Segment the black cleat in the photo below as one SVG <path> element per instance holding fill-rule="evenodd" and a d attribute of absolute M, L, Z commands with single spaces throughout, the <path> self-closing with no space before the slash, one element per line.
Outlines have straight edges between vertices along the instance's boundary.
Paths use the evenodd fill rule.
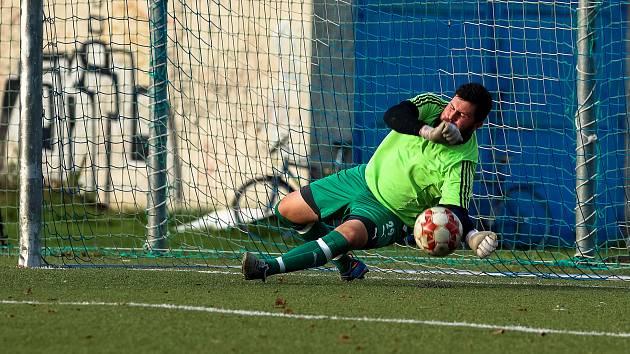
<path fill-rule="evenodd" d="M 267 276 L 267 272 L 269 268 L 268 264 L 262 260 L 259 260 L 254 254 L 249 252 L 245 252 L 242 259 L 242 270 L 243 278 L 246 280 L 262 279 L 260 280 L 265 281 Z"/>

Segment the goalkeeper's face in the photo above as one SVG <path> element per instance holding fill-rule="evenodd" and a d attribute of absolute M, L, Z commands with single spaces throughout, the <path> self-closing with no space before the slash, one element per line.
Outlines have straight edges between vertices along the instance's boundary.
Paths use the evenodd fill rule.
<path fill-rule="evenodd" d="M 484 122 L 475 122 L 475 104 L 462 99 L 455 95 L 452 100 L 447 105 L 440 116 L 441 120 L 454 124 L 460 131 L 464 135 L 468 135 L 481 126 Z"/>

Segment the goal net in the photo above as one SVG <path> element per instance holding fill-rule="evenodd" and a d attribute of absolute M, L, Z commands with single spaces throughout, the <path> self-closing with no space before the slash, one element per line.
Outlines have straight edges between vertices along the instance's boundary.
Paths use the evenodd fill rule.
<path fill-rule="evenodd" d="M 367 162 L 389 130 L 381 119 L 387 108 L 422 92 L 434 92 L 448 100 L 460 84 L 471 81 L 483 83 L 493 94 L 495 108 L 477 134 L 480 155 L 470 212 L 478 229 L 493 230 L 501 236 L 500 249 L 489 259 L 479 260 L 463 244 L 451 257 L 433 258 L 412 247 L 396 245 L 381 249 L 354 252 L 372 268 L 388 271 L 606 278 L 628 275 L 629 233 L 629 135 L 627 77 L 628 3 L 623 1 L 592 2 L 562 1 L 336 1 L 332 0 L 167 2 L 72 0 L 48 0 L 44 5 L 43 126 L 44 225 L 41 252 L 47 264 L 68 266 L 101 265 L 176 267 L 238 266 L 241 253 L 249 251 L 273 258 L 302 243 L 297 234 L 279 225 L 273 214 L 273 205 L 287 193 L 339 170 Z M 0 8 L 0 201 L 0 213 L 3 219 L 2 253 L 15 255 L 18 235 L 17 175 L 19 114 L 19 75 L 20 63 L 19 0 L 8 0 Z M 152 54 L 158 48 L 165 54 L 167 102 L 155 102 L 156 66 Z M 163 233 L 158 244 L 149 239 L 150 206 L 166 205 L 167 214 L 159 226 Z M 157 144 L 164 147 L 164 187 L 150 183 L 154 171 L 149 162 Z M 579 164 L 585 135 L 594 147 L 587 180 L 581 180 Z M 166 42 L 158 45 L 152 11 L 165 5 Z M 579 101 L 585 75 L 579 69 L 583 55 L 593 64 L 586 103 Z M 155 137 L 155 112 L 160 103 L 167 113 L 164 133 Z M 586 227 L 589 249 L 578 249 L 575 237 Z M 588 37 L 580 36 L 581 14 L 589 14 Z M 586 110 L 593 119 L 584 127 L 576 115 Z M 589 197 L 576 192 L 585 183 L 593 188 Z M 156 187 L 166 191 L 164 200 L 154 200 Z M 589 41 L 589 52 L 580 51 L 580 41 Z M 575 220 L 586 213 L 586 224 Z"/>

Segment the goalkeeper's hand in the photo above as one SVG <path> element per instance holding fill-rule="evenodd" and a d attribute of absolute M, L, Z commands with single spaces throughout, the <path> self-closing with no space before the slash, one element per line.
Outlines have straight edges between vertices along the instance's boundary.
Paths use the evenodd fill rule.
<path fill-rule="evenodd" d="M 443 121 L 435 128 L 425 125 L 420 129 L 420 136 L 435 143 L 446 145 L 453 145 L 464 141 L 459 130 L 454 124 Z"/>
<path fill-rule="evenodd" d="M 439 125 L 442 126 L 442 134 L 443 136 L 449 144 L 450 145 L 454 145 L 463 142 L 463 138 L 459 130 L 455 124 L 444 122 L 443 122 Z"/>
<path fill-rule="evenodd" d="M 467 235 L 466 240 L 471 250 L 475 251 L 477 256 L 482 259 L 487 257 L 494 252 L 498 245 L 498 239 L 496 233 L 489 231 L 478 231 L 474 230 Z"/>

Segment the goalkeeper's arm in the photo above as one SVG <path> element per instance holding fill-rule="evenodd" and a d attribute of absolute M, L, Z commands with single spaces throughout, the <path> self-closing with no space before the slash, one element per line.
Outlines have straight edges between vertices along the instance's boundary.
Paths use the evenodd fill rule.
<path fill-rule="evenodd" d="M 419 119 L 419 111 L 417 106 L 413 103 L 407 100 L 405 100 L 398 104 L 389 108 L 384 115 L 384 121 L 391 129 L 399 133 L 403 134 L 419 136 L 420 129 L 426 124 Z"/>
<path fill-rule="evenodd" d="M 384 117 L 384 121 L 390 128 L 399 133 L 409 135 L 420 136 L 435 143 L 450 145 L 461 143 L 463 140 L 461 134 L 456 126 L 453 123 L 441 122 L 438 125 L 439 119 L 435 121 L 436 128 L 429 126 L 419 119 L 420 114 L 417 105 L 407 100 L 392 107 L 385 112 Z"/>
<path fill-rule="evenodd" d="M 475 229 L 472 221 L 469 216 L 467 209 L 454 205 L 440 205 L 452 211 L 459 219 L 462 224 L 463 230 L 463 235 L 465 235 L 465 240 L 472 251 L 473 249 L 479 258 L 485 258 L 495 251 L 495 250 L 498 245 L 497 235 L 491 231 L 479 231 Z"/>

